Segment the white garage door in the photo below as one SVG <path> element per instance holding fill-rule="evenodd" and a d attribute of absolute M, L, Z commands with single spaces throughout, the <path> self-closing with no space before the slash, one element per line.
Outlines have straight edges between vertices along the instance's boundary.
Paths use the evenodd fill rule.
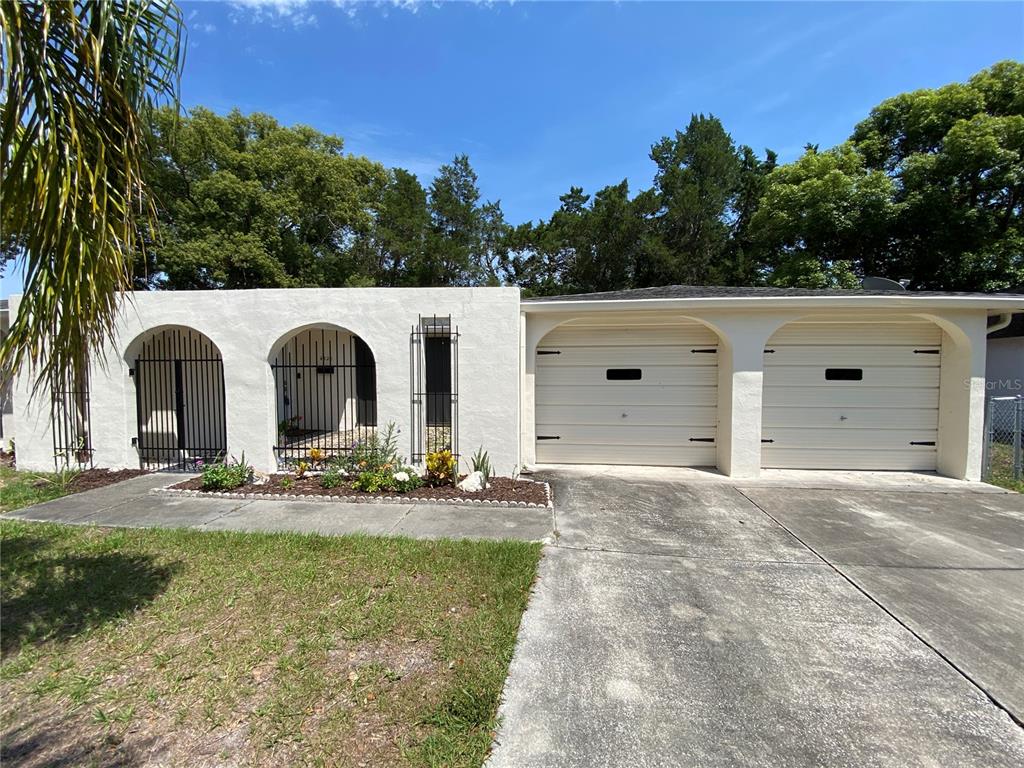
<path fill-rule="evenodd" d="M 666 326 L 612 327 L 565 325 L 547 335 L 538 349 L 535 381 L 537 460 L 542 463 L 642 464 L 672 466 L 707 466 L 716 464 L 717 336 L 698 322 Z"/>
<path fill-rule="evenodd" d="M 769 340 L 765 352 L 762 440 L 763 466 L 775 468 L 796 468 L 902 470 L 934 470 L 936 466 L 941 330 L 930 322 L 845 323 L 796 322 L 785 326 Z"/>

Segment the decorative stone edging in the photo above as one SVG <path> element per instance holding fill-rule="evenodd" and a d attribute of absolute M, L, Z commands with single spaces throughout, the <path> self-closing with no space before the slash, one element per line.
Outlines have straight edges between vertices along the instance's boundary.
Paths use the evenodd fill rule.
<path fill-rule="evenodd" d="M 534 502 L 461 498 L 425 498 L 405 496 L 337 496 L 313 494 L 302 494 L 217 491 L 213 492 L 165 487 L 154 489 L 150 492 L 198 498 L 222 498 L 246 500 L 293 500 L 322 502 L 404 504 L 413 503 L 521 508 L 553 509 L 553 500 L 550 484 L 543 482 L 546 500 L 543 504 Z M 541 481 L 525 479 L 517 481 L 536 483 Z"/>

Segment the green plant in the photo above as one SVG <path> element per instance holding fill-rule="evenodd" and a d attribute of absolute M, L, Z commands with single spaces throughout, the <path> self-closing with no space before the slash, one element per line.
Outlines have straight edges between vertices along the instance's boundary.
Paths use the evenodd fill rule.
<path fill-rule="evenodd" d="M 427 484 L 434 486 L 438 486 L 453 483 L 456 475 L 456 460 L 450 450 L 429 452 L 426 456 Z"/>
<path fill-rule="evenodd" d="M 320 478 L 320 487 L 328 489 L 339 487 L 344 484 L 345 480 L 343 474 L 336 468 L 332 467 L 323 473 Z"/>
<path fill-rule="evenodd" d="M 310 464 L 308 462 L 300 460 L 295 470 L 295 479 L 302 479 L 310 468 Z"/>
<path fill-rule="evenodd" d="M 240 461 L 233 458 L 228 462 L 219 462 L 204 466 L 202 473 L 202 486 L 204 490 L 231 490 L 252 482 L 254 475 L 254 468 L 247 463 L 243 452 Z"/>
<path fill-rule="evenodd" d="M 386 425 L 382 434 L 374 433 L 362 440 L 354 441 L 349 452 L 337 462 L 338 468 L 348 476 L 356 476 L 368 472 L 395 471 L 401 464 L 397 446 L 399 431 L 392 421 Z"/>
<path fill-rule="evenodd" d="M 422 485 L 422 480 L 412 468 L 404 467 L 397 471 L 385 470 L 380 470 L 373 472 L 368 471 L 359 474 L 352 484 L 353 489 L 371 493 L 385 491 L 400 492 L 404 493 L 415 489 Z"/>
<path fill-rule="evenodd" d="M 283 477 L 280 482 L 280 487 L 285 490 L 291 489 L 294 484 L 293 478 L 287 477 Z"/>
<path fill-rule="evenodd" d="M 493 475 L 493 469 L 487 452 L 480 446 L 477 451 L 471 458 L 471 472 L 480 472 L 483 478 L 483 487 L 487 487 Z"/>

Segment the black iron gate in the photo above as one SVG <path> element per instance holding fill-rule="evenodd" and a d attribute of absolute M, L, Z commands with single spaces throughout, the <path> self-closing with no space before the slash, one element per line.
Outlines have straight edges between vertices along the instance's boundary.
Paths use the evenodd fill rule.
<path fill-rule="evenodd" d="M 317 328 L 296 333 L 279 351 L 271 364 L 275 385 L 278 423 L 274 450 L 279 466 L 292 467 L 303 461 L 318 467 L 330 459 L 349 453 L 356 442 L 365 440 L 374 434 L 377 422 L 376 373 L 373 352 L 359 337 L 339 328 Z"/>
<path fill-rule="evenodd" d="M 51 430 L 55 470 L 92 468 L 93 464 L 93 450 L 91 440 L 91 423 L 88 374 L 86 367 L 77 379 L 73 373 L 69 373 L 66 381 L 53 391 L 51 407 Z"/>
<path fill-rule="evenodd" d="M 411 458 L 414 463 L 422 463 L 427 453 L 449 449 L 458 460 L 458 327 L 452 325 L 451 316 L 441 317 L 434 316 L 429 318 L 420 317 L 417 325 L 412 328 L 410 339 L 411 420 L 412 427 Z"/>
<path fill-rule="evenodd" d="M 226 422 L 226 402 L 222 356 L 215 344 L 203 334 L 189 328 L 171 328 L 155 333 L 145 341 L 130 373 L 136 384 L 137 436 L 133 442 L 137 448 L 142 468 L 167 470 L 194 471 L 204 464 L 223 460 L 227 449 Z"/>

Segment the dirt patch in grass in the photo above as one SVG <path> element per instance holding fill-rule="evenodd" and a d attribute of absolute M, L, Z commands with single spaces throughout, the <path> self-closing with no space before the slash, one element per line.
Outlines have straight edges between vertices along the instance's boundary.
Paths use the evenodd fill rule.
<path fill-rule="evenodd" d="M 538 545 L 513 542 L 420 542 L 402 539 L 91 528 L 0 521 L 4 638 L 0 677 L 0 759 L 6 765 L 190 765 L 480 766 L 489 748 L 498 700 L 539 556 Z"/>
<path fill-rule="evenodd" d="M 285 496 L 299 496 L 312 495 L 330 497 L 359 497 L 368 499 L 399 496 L 423 499 L 453 499 L 518 502 L 543 505 L 548 503 L 545 484 L 522 479 L 514 481 L 505 477 L 493 478 L 487 489 L 477 492 L 467 492 L 450 485 L 435 487 L 424 486 L 404 494 L 393 492 L 370 493 L 354 490 L 348 485 L 327 489 L 320 486 L 320 477 L 311 475 L 298 479 L 288 474 L 276 474 L 270 476 L 265 483 L 258 485 L 245 485 L 235 489 L 232 493 L 255 493 Z M 171 486 L 176 489 L 202 491 L 202 478 L 193 478 Z"/>
<path fill-rule="evenodd" d="M 138 469 L 128 469 L 114 470 L 98 468 L 84 470 L 76 474 L 68 483 L 69 493 L 75 493 L 102 487 L 150 473 L 146 470 Z"/>

